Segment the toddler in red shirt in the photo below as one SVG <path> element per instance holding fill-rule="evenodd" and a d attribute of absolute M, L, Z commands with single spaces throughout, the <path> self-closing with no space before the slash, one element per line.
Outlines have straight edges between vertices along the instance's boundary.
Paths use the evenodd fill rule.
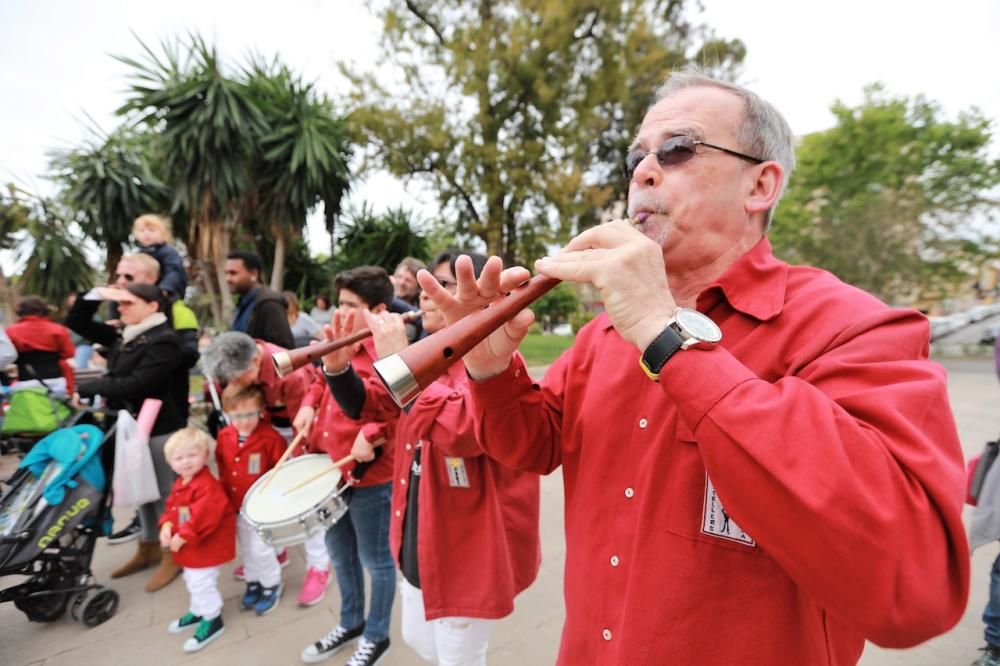
<path fill-rule="evenodd" d="M 286 447 L 285 439 L 267 422 L 260 418 L 265 405 L 262 387 L 255 384 L 244 386 L 230 384 L 223 393 L 223 407 L 232 424 L 219 431 L 215 455 L 223 487 L 233 507 L 240 508 L 247 492 L 257 480 L 276 465 Z M 244 565 L 244 576 L 247 586 L 240 605 L 243 610 L 254 609 L 258 616 L 272 612 L 278 605 L 283 587 L 281 581 L 281 567 L 274 550 L 262 540 L 240 511 L 237 521 L 237 538 Z"/>
<path fill-rule="evenodd" d="M 171 435 L 164 445 L 165 456 L 173 471 L 178 475 L 166 500 L 166 508 L 160 519 L 160 544 L 173 552 L 175 562 L 183 567 L 183 577 L 190 596 L 189 612 L 169 625 L 169 633 L 179 633 L 196 626 L 195 635 L 184 643 L 185 652 L 196 652 L 220 636 L 224 630 L 221 614 L 223 602 L 217 583 L 221 565 L 232 560 L 235 555 L 235 515 L 223 487 L 206 466 L 212 443 L 211 437 L 197 428 L 185 427 Z"/>

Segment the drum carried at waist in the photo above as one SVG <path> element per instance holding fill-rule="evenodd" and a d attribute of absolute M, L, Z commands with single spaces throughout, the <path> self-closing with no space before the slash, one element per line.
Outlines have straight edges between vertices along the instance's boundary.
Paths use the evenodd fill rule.
<path fill-rule="evenodd" d="M 241 510 L 243 516 L 265 543 L 276 546 L 297 544 L 326 529 L 338 521 L 348 509 L 345 493 L 351 486 L 343 481 L 342 475 L 328 456 L 320 454 L 311 454 L 291 459 L 261 476 L 251 487 L 245 496 Z"/>

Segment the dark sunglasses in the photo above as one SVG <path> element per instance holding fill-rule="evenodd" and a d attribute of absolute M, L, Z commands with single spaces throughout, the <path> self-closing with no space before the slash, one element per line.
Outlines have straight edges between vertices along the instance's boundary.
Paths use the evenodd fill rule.
<path fill-rule="evenodd" d="M 762 164 L 765 160 L 687 136 L 675 136 L 668 139 L 655 151 L 644 151 L 640 149 L 633 149 L 627 153 L 623 166 L 623 175 L 627 181 L 631 181 L 635 170 L 644 159 L 650 154 L 655 154 L 659 165 L 663 166 L 684 164 L 695 156 L 697 145 L 702 145 L 757 164 Z"/>
<path fill-rule="evenodd" d="M 115 273 L 115 279 L 123 279 L 127 282 L 134 282 L 135 276 L 131 274 L 123 273 Z"/>

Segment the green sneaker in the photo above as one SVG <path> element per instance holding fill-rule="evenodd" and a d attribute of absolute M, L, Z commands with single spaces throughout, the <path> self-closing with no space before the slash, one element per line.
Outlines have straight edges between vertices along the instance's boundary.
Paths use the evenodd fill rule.
<path fill-rule="evenodd" d="M 184 631 L 193 627 L 203 620 L 201 617 L 189 612 L 180 618 L 171 622 L 168 628 L 168 632 L 172 634 L 182 633 Z"/>
<path fill-rule="evenodd" d="M 211 620 L 201 619 L 197 629 L 193 637 L 188 639 L 183 646 L 185 652 L 195 652 L 202 649 L 221 635 L 224 631 L 223 621 L 220 615 Z"/>

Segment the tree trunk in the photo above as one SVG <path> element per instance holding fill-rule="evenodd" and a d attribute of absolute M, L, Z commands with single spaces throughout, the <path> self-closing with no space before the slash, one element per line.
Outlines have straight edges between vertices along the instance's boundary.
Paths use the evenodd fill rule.
<path fill-rule="evenodd" d="M 198 272 L 198 277 L 209 300 L 209 304 L 215 329 L 220 331 L 229 329 L 228 323 L 224 320 L 218 285 L 215 282 L 216 275 L 212 267 L 211 262 L 202 260 L 200 263 L 200 269 Z"/>
<path fill-rule="evenodd" d="M 336 228 L 339 221 L 339 214 L 334 213 L 329 219 L 328 230 L 330 234 L 330 265 L 335 266 L 336 253 L 337 249 L 336 244 Z"/>
<path fill-rule="evenodd" d="M 270 282 L 270 289 L 280 293 L 283 289 L 283 276 L 285 268 L 285 262 L 286 244 L 285 235 L 281 229 L 272 229 L 275 236 L 274 258 Z"/>
<path fill-rule="evenodd" d="M 16 306 L 16 294 L 6 277 L 0 266 L 0 299 L 2 299 L 2 305 L 5 325 L 8 325 L 16 321 L 16 316 L 15 312 Z"/>

